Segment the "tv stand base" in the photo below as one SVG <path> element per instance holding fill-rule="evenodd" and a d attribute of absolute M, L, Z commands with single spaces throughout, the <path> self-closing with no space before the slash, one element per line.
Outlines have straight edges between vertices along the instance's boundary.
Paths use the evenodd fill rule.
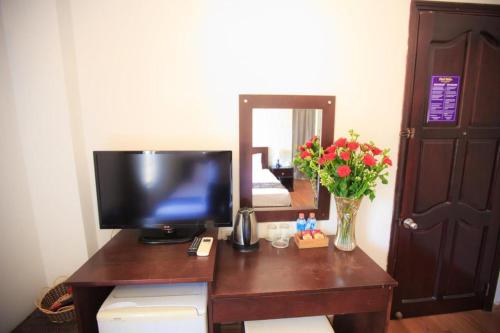
<path fill-rule="evenodd" d="M 139 241 L 146 244 L 176 244 L 189 242 L 193 240 L 197 236 L 201 234 L 207 230 L 204 226 L 199 226 L 192 228 L 177 228 L 166 232 L 160 229 L 143 229 L 139 238 Z"/>

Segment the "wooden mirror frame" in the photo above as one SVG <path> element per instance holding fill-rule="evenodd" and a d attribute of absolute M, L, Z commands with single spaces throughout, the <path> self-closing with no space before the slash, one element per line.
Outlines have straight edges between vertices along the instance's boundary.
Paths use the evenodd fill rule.
<path fill-rule="evenodd" d="M 335 111 L 335 96 L 278 95 L 239 95 L 239 136 L 240 144 L 239 148 L 240 158 L 240 207 L 252 207 L 252 146 L 253 136 L 252 128 L 253 124 L 252 111 L 255 108 L 284 109 L 322 109 L 322 117 L 321 145 L 325 147 L 333 144 Z M 322 186 L 319 187 L 318 204 L 317 209 L 303 209 L 299 210 L 295 209 L 271 210 L 255 210 L 258 222 L 279 221 L 293 221 L 297 219 L 299 212 L 309 213 L 314 212 L 318 220 L 328 220 L 330 208 L 330 193 Z"/>

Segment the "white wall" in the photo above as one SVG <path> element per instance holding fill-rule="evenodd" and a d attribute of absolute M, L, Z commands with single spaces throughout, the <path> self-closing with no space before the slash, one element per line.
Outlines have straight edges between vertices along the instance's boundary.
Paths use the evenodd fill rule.
<path fill-rule="evenodd" d="M 20 140 L 20 151 L 24 159 L 35 226 L 39 240 L 46 279 L 50 284 L 58 276 L 72 274 L 88 257 L 82 221 L 82 212 L 79 199 L 72 142 L 72 134 L 69 118 L 67 93 L 64 77 L 60 35 L 55 1 L 11 1 L 2 1 L 2 19 L 5 32 L 5 42 L 12 81 L 12 88 Z M 8 190 L 2 186 L 3 191 Z"/>
<path fill-rule="evenodd" d="M 0 166 L 0 233 L 1 237 L 0 246 L 0 264 L 2 268 L 0 274 L 0 317 L 0 332 L 9 332 L 33 310 L 33 303 L 42 287 L 46 285 L 46 280 L 34 218 L 26 169 L 23 156 L 14 100 L 9 67 L 5 45 L 4 30 L 0 19 L 0 155 L 2 159 Z M 0 6 L 0 18 L 3 11 Z"/>
<path fill-rule="evenodd" d="M 77 71 L 89 172 L 92 176 L 91 150 L 100 149 L 231 149 L 238 161 L 238 95 L 246 93 L 281 94 L 319 94 L 337 95 L 336 136 L 345 135 L 352 126 L 367 139 L 372 139 L 383 147 L 390 147 L 396 158 L 403 91 L 408 29 L 409 1 L 393 0 L 373 5 L 371 1 L 208 1 L 75 1 L 71 2 Z M 381 266 L 385 267 L 389 238 L 394 186 L 394 168 L 390 185 L 380 188 L 376 201 L 372 205 L 365 201 L 360 218 L 359 242 Z M 98 230 L 98 241 L 100 245 L 109 239 L 109 231 Z M 235 166 L 235 202 L 238 202 L 238 162 Z M 385 84 L 378 82 L 382 76 Z M 93 215 L 97 222 L 96 208 Z"/>

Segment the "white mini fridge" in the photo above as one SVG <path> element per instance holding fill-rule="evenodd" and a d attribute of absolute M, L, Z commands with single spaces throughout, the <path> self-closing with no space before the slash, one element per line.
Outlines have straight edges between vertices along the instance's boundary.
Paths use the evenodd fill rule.
<path fill-rule="evenodd" d="M 151 333 L 155 332 L 168 333 L 188 332 L 193 333 L 207 333 L 207 283 L 186 283 L 184 284 L 136 285 L 118 286 L 114 288 L 97 313 L 98 328 L 100 333 Z"/>

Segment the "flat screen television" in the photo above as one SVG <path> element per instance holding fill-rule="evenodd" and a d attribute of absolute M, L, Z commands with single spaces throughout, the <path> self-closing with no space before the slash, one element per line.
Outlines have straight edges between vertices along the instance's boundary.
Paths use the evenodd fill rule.
<path fill-rule="evenodd" d="M 94 160 L 100 229 L 142 229 L 141 240 L 146 243 L 171 243 L 188 242 L 205 230 L 205 226 L 209 223 L 218 226 L 232 226 L 232 151 L 94 151 Z"/>

